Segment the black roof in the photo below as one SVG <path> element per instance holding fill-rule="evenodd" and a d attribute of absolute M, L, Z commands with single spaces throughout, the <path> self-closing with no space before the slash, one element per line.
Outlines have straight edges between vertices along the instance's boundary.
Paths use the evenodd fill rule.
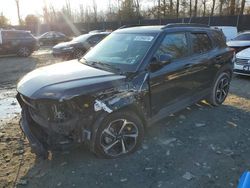
<path fill-rule="evenodd" d="M 174 30 L 178 30 L 183 29 L 188 30 L 192 29 L 197 30 L 197 29 L 201 30 L 205 30 L 210 29 L 208 30 L 212 29 L 207 25 L 199 24 L 193 24 L 177 23 L 173 23 L 171 24 L 164 25 L 148 26 L 137 26 L 133 25 L 129 26 L 123 26 L 121 27 L 117 30 L 114 32 L 125 33 L 159 33 L 165 30 L 170 30 L 168 29 Z"/>

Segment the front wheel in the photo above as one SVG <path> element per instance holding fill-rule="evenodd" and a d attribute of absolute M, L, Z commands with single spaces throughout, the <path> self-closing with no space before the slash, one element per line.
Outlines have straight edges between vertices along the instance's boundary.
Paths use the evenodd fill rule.
<path fill-rule="evenodd" d="M 121 112 L 116 112 L 109 115 L 103 121 L 97 132 L 95 143 L 95 153 L 100 156 L 106 158 L 117 158 L 134 152 L 141 144 L 143 139 L 144 133 L 144 128 L 142 122 L 139 117 L 135 114 L 127 111 L 123 111 Z"/>
<path fill-rule="evenodd" d="M 17 55 L 22 57 L 26 57 L 30 56 L 31 52 L 32 51 L 28 48 L 26 47 L 22 47 L 18 49 Z"/>
<path fill-rule="evenodd" d="M 225 100 L 227 96 L 229 91 L 230 83 L 231 79 L 229 74 L 225 72 L 224 72 L 220 74 L 215 82 L 215 83 L 212 90 L 210 95 L 208 99 L 207 100 L 209 103 L 215 106 L 221 105 Z"/>

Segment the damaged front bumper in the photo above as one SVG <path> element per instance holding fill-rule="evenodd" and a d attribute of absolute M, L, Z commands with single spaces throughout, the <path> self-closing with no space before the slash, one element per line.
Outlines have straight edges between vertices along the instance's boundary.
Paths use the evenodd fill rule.
<path fill-rule="evenodd" d="M 37 112 L 36 105 L 34 104 L 26 98 L 18 93 L 17 98 L 22 108 L 22 115 L 21 119 L 20 124 L 22 130 L 26 136 L 30 144 L 32 151 L 38 155 L 46 157 L 49 150 L 60 150 L 74 146 L 80 143 L 84 143 L 88 144 L 91 136 L 91 122 L 93 119 L 91 115 L 85 116 L 87 115 L 78 116 L 80 115 L 74 115 L 80 118 L 72 118 L 67 122 L 50 122 L 52 121 L 49 117 L 45 120 L 41 114 L 34 114 Z M 78 114 L 76 111 L 72 113 Z"/>
<path fill-rule="evenodd" d="M 22 117 L 20 122 L 20 126 L 22 130 L 27 138 L 30 144 L 32 152 L 33 152 L 40 156 L 42 155 L 46 155 L 47 154 L 47 150 L 44 144 L 40 141 L 38 139 L 35 135 L 31 130 L 30 125 L 32 125 L 32 123 L 30 117 L 26 108 L 24 107 L 22 110 Z"/>

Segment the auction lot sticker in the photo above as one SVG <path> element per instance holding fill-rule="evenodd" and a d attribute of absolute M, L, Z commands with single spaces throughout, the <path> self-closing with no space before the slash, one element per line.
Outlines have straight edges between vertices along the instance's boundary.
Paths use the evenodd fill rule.
<path fill-rule="evenodd" d="M 136 36 L 134 39 L 134 41 L 144 41 L 149 42 L 153 40 L 155 38 L 152 36 Z"/>

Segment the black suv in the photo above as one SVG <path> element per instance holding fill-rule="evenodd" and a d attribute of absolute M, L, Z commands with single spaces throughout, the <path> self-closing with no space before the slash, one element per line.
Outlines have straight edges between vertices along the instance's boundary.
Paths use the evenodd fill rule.
<path fill-rule="evenodd" d="M 102 32 L 98 33 L 92 33 L 81 35 L 68 42 L 66 42 L 60 43 L 53 47 L 52 52 L 53 56 L 58 57 L 69 60 L 70 59 L 78 59 L 82 57 L 89 49 L 97 44 L 104 38 L 111 33 L 109 32 Z"/>
<path fill-rule="evenodd" d="M 165 117 L 198 101 L 205 99 L 211 104 L 217 106 L 223 103 L 228 94 L 232 71 L 232 62 L 233 52 L 225 45 L 225 38 L 221 32 L 202 25 L 175 24 L 164 26 L 147 26 L 118 29 L 107 37 L 86 54 L 80 61 L 75 60 L 44 67 L 27 74 L 18 84 L 18 93 L 17 98 L 22 108 L 22 116 L 21 127 L 28 139 L 34 152 L 39 155 L 46 157 L 49 150 L 53 150 L 61 146 L 79 143 L 84 143 L 95 153 L 106 158 L 114 158 L 134 152 L 142 143 L 145 127 Z"/>
<path fill-rule="evenodd" d="M 16 54 L 19 56 L 26 57 L 30 56 L 33 52 L 33 51 L 38 50 L 39 46 L 39 45 L 36 39 L 29 31 L 15 30 L 0 30 L 0 55 Z"/>

